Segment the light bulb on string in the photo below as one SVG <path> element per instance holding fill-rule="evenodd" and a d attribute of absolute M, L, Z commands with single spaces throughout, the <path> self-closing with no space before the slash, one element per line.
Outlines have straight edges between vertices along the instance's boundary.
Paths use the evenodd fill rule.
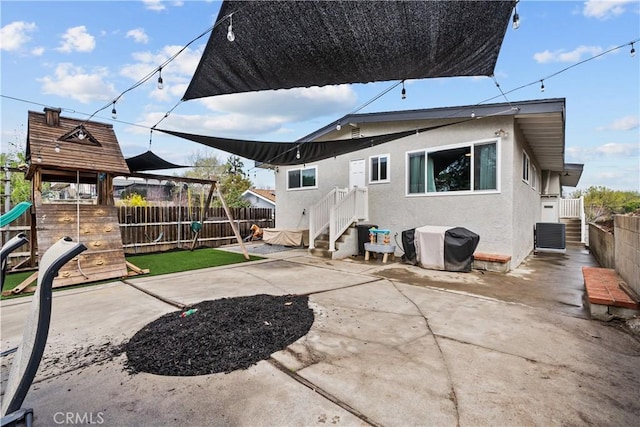
<path fill-rule="evenodd" d="M 544 81 L 542 80 L 541 79 L 541 84 L 540 91 L 543 92 L 545 91 Z"/>
<path fill-rule="evenodd" d="M 230 15 L 230 22 L 228 27 L 227 38 L 229 42 L 234 42 L 235 38 L 235 35 L 233 31 L 233 21 L 232 16 L 234 15 Z"/>
<path fill-rule="evenodd" d="M 475 118 L 476 116 L 475 112 L 473 110 L 471 113 L 471 118 Z"/>
<path fill-rule="evenodd" d="M 406 99 L 406 90 L 404 85 L 404 81 L 403 79 L 402 84 L 401 99 Z"/>
<path fill-rule="evenodd" d="M 56 143 L 54 150 L 57 153 L 59 153 L 61 150 L 59 143 Z"/>
<path fill-rule="evenodd" d="M 115 100 L 113 103 L 113 107 L 111 112 L 112 118 L 113 120 L 117 119 L 117 112 L 115 106 Z"/>
<path fill-rule="evenodd" d="M 159 71 L 159 75 L 157 81 L 157 88 L 160 90 L 164 89 L 163 88 L 163 81 L 161 73 L 162 69 L 162 67 L 160 67 L 158 71 Z"/>
<path fill-rule="evenodd" d="M 513 16 L 513 21 L 512 28 L 515 30 L 519 29 L 520 23 L 519 15 L 516 10 Z"/>
<path fill-rule="evenodd" d="M 83 140 L 87 137 L 82 129 L 80 129 L 77 134 L 77 138 L 80 140 Z"/>
<path fill-rule="evenodd" d="M 336 126 L 336 130 L 339 131 L 341 130 L 342 126 L 341 127 L 341 123 L 339 120 Z"/>
<path fill-rule="evenodd" d="M 634 45 L 633 41 L 631 44 L 631 48 L 630 53 L 631 57 L 635 57 L 636 53 L 634 46 Z"/>
<path fill-rule="evenodd" d="M 300 150 L 298 145 L 296 152 L 296 159 L 300 159 L 301 155 L 300 154 Z"/>

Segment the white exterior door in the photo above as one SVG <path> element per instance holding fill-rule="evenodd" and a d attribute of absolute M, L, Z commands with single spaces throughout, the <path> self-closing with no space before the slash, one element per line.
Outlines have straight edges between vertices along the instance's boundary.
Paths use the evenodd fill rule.
<path fill-rule="evenodd" d="M 541 203 L 541 222 L 545 222 L 552 223 L 558 222 L 558 203 L 557 199 L 542 199 Z"/>
<path fill-rule="evenodd" d="M 349 166 L 349 189 L 356 187 L 360 188 L 364 188 L 366 186 L 365 163 L 365 159 L 359 159 L 355 160 L 351 160 Z"/>

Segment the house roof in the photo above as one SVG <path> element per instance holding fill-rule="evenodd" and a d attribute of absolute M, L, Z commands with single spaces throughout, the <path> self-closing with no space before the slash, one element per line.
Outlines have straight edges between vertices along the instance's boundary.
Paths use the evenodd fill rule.
<path fill-rule="evenodd" d="M 252 188 L 247 190 L 241 195 L 252 194 L 268 202 L 274 204 L 276 203 L 276 195 L 275 190 L 269 189 L 260 189 Z"/>
<path fill-rule="evenodd" d="M 351 114 L 343 117 L 339 122 L 343 125 L 351 124 L 355 126 L 365 123 L 400 122 L 405 121 L 442 120 L 447 119 L 455 122 L 477 120 L 487 117 L 504 116 L 514 116 L 516 125 L 521 131 L 532 150 L 542 169 L 560 172 L 564 170 L 565 132 L 565 98 L 560 98 L 522 101 L 514 102 L 426 109 L 358 114 Z M 337 123 L 333 122 L 298 140 L 303 142 L 335 138 Z"/>
<path fill-rule="evenodd" d="M 564 168 L 560 176 L 560 182 L 562 186 L 576 187 L 581 177 L 583 170 L 584 164 L 576 164 L 570 163 L 564 165 Z"/>
<path fill-rule="evenodd" d="M 45 108 L 45 113 L 29 111 L 26 153 L 27 160 L 32 161 L 26 176 L 30 177 L 36 169 L 91 172 L 106 172 L 116 174 L 129 174 L 129 169 L 122 153 L 112 125 L 103 123 L 67 118 L 59 115 L 60 109 Z"/>
<path fill-rule="evenodd" d="M 421 1 L 340 1 L 336 0 L 298 1 L 226 1 L 221 5 L 216 22 L 195 73 L 184 95 L 183 100 L 233 93 L 338 84 L 442 77 L 492 75 L 513 8 L 517 1 L 461 1 L 457 0 Z M 227 39 L 230 24 L 236 38 L 231 42 Z"/>

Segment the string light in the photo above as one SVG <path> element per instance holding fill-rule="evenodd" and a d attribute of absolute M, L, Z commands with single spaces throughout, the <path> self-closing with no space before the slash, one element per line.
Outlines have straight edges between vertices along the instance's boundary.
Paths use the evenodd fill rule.
<path fill-rule="evenodd" d="M 301 156 L 300 153 L 299 145 L 298 144 L 296 151 L 296 159 L 300 159 Z"/>
<path fill-rule="evenodd" d="M 336 126 L 336 130 L 339 131 L 341 130 L 342 126 L 341 127 L 341 123 L 339 120 Z"/>
<path fill-rule="evenodd" d="M 631 46 L 631 48 L 630 53 L 631 57 L 635 57 L 636 52 L 634 47 L 634 43 L 632 41 Z"/>
<path fill-rule="evenodd" d="M 471 118 L 475 118 L 476 116 L 475 111 L 472 111 L 471 114 Z"/>
<path fill-rule="evenodd" d="M 57 153 L 59 153 L 61 150 L 59 143 L 56 143 L 54 150 Z"/>
<path fill-rule="evenodd" d="M 402 80 L 402 86 L 401 95 L 401 99 L 406 99 L 406 90 L 404 84 L 404 80 Z"/>
<path fill-rule="evenodd" d="M 545 91 L 544 80 L 540 80 L 541 84 L 540 91 L 543 92 Z"/>
<path fill-rule="evenodd" d="M 232 14 L 228 17 L 230 18 L 230 22 L 228 27 L 227 38 L 229 42 L 234 42 L 235 38 L 235 35 L 233 31 L 233 14 Z"/>
<path fill-rule="evenodd" d="M 164 89 L 163 88 L 163 81 L 161 73 L 162 71 L 162 67 L 159 67 L 158 72 L 159 72 L 159 76 L 157 82 L 157 88 L 160 90 Z"/>
<path fill-rule="evenodd" d="M 113 107 L 111 112 L 112 118 L 113 120 L 117 119 L 117 112 L 115 106 L 115 100 L 113 103 Z"/>
<path fill-rule="evenodd" d="M 82 128 L 81 127 L 77 134 L 77 138 L 80 140 L 84 140 L 86 137 L 86 136 Z"/>
<path fill-rule="evenodd" d="M 517 1 L 515 6 L 514 4 L 514 11 L 512 28 L 515 30 L 516 30 L 519 28 L 520 24 L 520 20 L 519 15 L 517 12 L 517 7 L 516 9 Z"/>

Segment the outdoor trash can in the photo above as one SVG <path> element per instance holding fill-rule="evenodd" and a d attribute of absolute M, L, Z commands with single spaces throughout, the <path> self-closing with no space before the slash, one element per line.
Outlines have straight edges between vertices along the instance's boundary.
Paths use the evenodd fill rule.
<path fill-rule="evenodd" d="M 364 244 L 369 242 L 369 229 L 375 227 L 377 228 L 377 225 L 373 224 L 365 223 L 360 223 L 356 226 L 358 234 L 358 255 L 363 257 L 365 253 Z"/>

